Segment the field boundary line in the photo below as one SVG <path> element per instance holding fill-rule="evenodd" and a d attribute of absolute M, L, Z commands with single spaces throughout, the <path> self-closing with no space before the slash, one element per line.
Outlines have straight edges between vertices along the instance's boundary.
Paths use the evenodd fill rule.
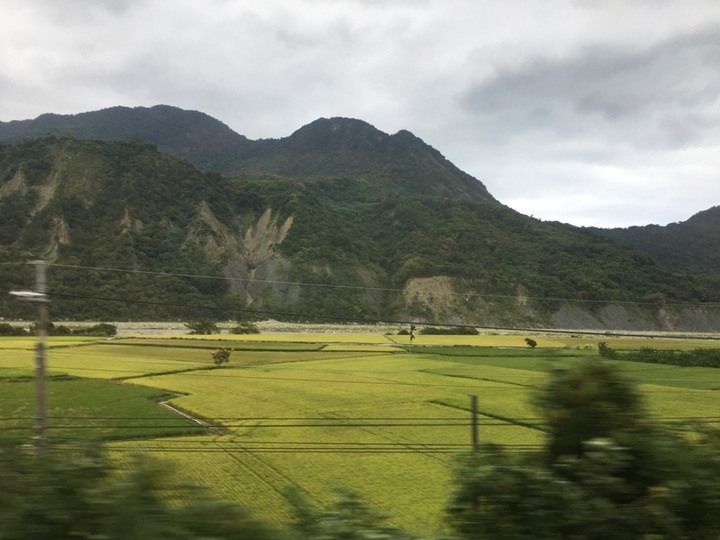
<path fill-rule="evenodd" d="M 225 430 L 223 427 L 214 425 L 200 418 L 191 415 L 177 408 L 172 405 L 167 401 L 159 401 L 157 404 L 177 414 L 194 422 L 207 429 L 213 433 L 219 435 L 225 434 Z"/>
<path fill-rule="evenodd" d="M 114 382 L 119 382 L 121 383 L 130 380 L 160 376 L 178 374 L 199 371 L 203 371 L 221 369 L 217 366 L 212 365 L 212 366 L 188 368 L 189 369 L 173 370 L 159 372 L 147 373 L 136 375 L 132 375 L 125 377 L 120 377 L 109 379 Z"/>
<path fill-rule="evenodd" d="M 115 346 L 138 347 L 154 347 L 159 348 L 182 349 L 213 350 L 221 346 L 220 344 L 210 345 L 167 344 L 165 343 L 132 343 L 122 342 L 126 339 L 146 339 L 151 342 L 154 338 L 116 338 L 118 339 L 96 342 L 91 343 L 94 345 L 98 344 Z M 219 342 L 223 341 L 227 341 L 227 348 L 232 351 L 245 352 L 318 352 L 327 344 L 323 344 L 316 348 L 260 348 L 248 346 L 234 345 L 235 342 L 231 340 L 218 340 Z M 197 339 L 187 339 L 183 341 L 189 342 L 202 343 L 203 340 Z M 286 343 L 284 342 L 261 341 L 252 343 Z M 287 342 L 293 344 L 302 345 L 304 342 Z"/>
<path fill-rule="evenodd" d="M 518 420 L 514 418 L 481 410 L 476 411 L 480 415 L 507 423 L 507 424 L 543 432 L 548 432 L 547 428 L 537 423 L 526 421 Z M 460 405 L 453 404 L 440 399 L 428 400 L 428 403 L 464 411 L 470 413 L 470 408 Z M 538 422 L 542 419 L 538 418 Z"/>
<path fill-rule="evenodd" d="M 419 372 L 442 376 L 443 377 L 466 379 L 486 382 L 490 382 L 532 389 L 536 389 L 539 387 L 534 385 L 510 381 L 503 381 L 498 379 L 462 374 L 453 374 L 438 372 L 427 370 L 419 370 Z"/>

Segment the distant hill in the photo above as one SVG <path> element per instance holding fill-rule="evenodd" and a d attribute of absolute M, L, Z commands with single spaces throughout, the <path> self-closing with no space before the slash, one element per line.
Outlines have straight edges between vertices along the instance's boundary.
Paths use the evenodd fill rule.
<path fill-rule="evenodd" d="M 666 226 L 650 225 L 611 229 L 594 229 L 599 233 L 622 244 L 649 255 L 660 263 L 685 272 L 720 274 L 720 206 L 716 206 L 696 214 L 684 222 L 672 223 Z"/>
<path fill-rule="evenodd" d="M 279 318 L 349 320 L 407 320 L 501 326 L 536 325 L 571 327 L 708 330 L 720 326 L 720 315 L 702 307 L 672 307 L 677 302 L 720 301 L 720 279 L 681 274 L 589 230 L 529 218 L 498 203 L 423 143 L 405 132 L 384 139 L 373 153 L 373 127 L 355 120 L 320 120 L 277 142 L 287 160 L 272 161 L 264 151 L 248 158 L 245 171 L 233 177 L 203 170 L 137 139 L 106 141 L 51 137 L 0 145 L 0 282 L 5 290 L 33 286 L 32 269 L 20 262 L 42 257 L 50 261 L 51 312 L 55 318 L 132 319 L 258 316 Z M 29 308 L 3 294 L 0 299 L 1 316 L 27 316 Z M 391 151 L 396 151 L 399 170 L 418 170 L 414 178 L 384 170 L 393 166 Z M 338 164 L 356 161 L 355 168 Z"/>
<path fill-rule="evenodd" d="M 162 105 L 149 108 L 115 107 L 93 112 L 70 115 L 45 114 L 35 119 L 0 123 L 0 141 L 17 141 L 52 135 L 87 139 L 116 140 L 132 137 L 154 144 L 160 149 L 187 160 L 198 168 L 229 174 L 270 174 L 296 178 L 317 176 L 351 178 L 362 177 L 373 184 L 373 191 L 394 191 L 397 195 L 409 193 L 494 200 L 483 184 L 454 166 L 437 151 L 406 130 L 391 136 L 362 121 L 344 118 L 320 119 L 298 130 L 287 138 L 252 141 L 236 133 L 224 124 L 203 113 Z"/>
<path fill-rule="evenodd" d="M 85 139 L 116 140 L 132 137 L 154 144 L 160 149 L 186 159 L 200 169 L 212 169 L 221 171 L 228 156 L 237 155 L 249 142 L 247 138 L 236 133 L 223 123 L 201 112 L 185 110 L 169 106 L 159 105 L 151 108 L 139 107 L 114 107 L 97 111 L 68 115 L 44 114 L 32 120 L 0 122 L 0 141 L 17 141 L 49 136 L 66 136 Z"/>

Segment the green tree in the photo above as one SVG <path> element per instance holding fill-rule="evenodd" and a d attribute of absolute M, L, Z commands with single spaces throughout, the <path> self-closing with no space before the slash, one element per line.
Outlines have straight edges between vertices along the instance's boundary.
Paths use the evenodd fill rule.
<path fill-rule="evenodd" d="M 206 319 L 196 320 L 197 321 L 186 322 L 185 325 L 190 331 L 190 334 L 197 335 L 206 335 L 215 334 L 220 332 L 219 328 L 215 322 Z"/>
<path fill-rule="evenodd" d="M 720 439 L 717 432 L 699 426 L 692 440 L 662 430 L 644 418 L 634 387 L 620 376 L 617 368 L 605 363 L 590 362 L 571 369 L 554 371 L 550 384 L 537 400 L 549 426 L 546 452 L 521 456 L 493 447 L 467 457 L 458 467 L 456 491 L 448 508 L 450 524 L 462 539 L 615 539 L 622 540 L 659 539 L 717 539 L 720 531 Z"/>
<path fill-rule="evenodd" d="M 230 333 L 235 334 L 259 334 L 260 332 L 259 328 L 255 323 L 246 321 L 238 321 L 237 325 L 230 330 Z"/>
<path fill-rule="evenodd" d="M 530 347 L 534 349 L 537 345 L 537 341 L 531 338 L 525 338 L 525 343 Z"/>
<path fill-rule="evenodd" d="M 212 357 L 216 366 L 219 366 L 223 364 L 228 363 L 230 355 L 230 350 L 226 348 L 221 348 L 213 351 Z"/>
<path fill-rule="evenodd" d="M 77 335 L 100 336 L 111 337 L 117 335 L 117 326 L 109 323 L 100 323 L 84 328 L 80 328 L 73 330 L 73 334 Z"/>
<path fill-rule="evenodd" d="M 573 368 L 558 366 L 553 368 L 549 384 L 534 397 L 535 404 L 546 423 L 548 431 L 547 458 L 549 462 L 555 462 L 560 455 L 582 455 L 585 442 L 595 438 L 620 437 L 638 430 L 644 417 L 639 394 L 634 384 L 620 373 L 619 368 L 608 362 L 584 362 Z"/>
<path fill-rule="evenodd" d="M 598 350 L 601 357 L 608 358 L 616 358 L 617 354 L 615 350 L 610 347 L 606 342 L 598 342 Z"/>
<path fill-rule="evenodd" d="M 26 336 L 31 334 L 24 328 L 20 326 L 15 326 L 4 322 L 0 324 L 0 336 Z"/>

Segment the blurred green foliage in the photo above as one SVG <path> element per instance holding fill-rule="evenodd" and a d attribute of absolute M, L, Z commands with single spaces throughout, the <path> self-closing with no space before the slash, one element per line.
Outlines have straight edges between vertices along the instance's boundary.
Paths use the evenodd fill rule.
<path fill-rule="evenodd" d="M 539 396 L 537 402 L 549 428 L 546 449 L 536 455 L 520 456 L 506 452 L 499 447 L 487 448 L 485 453 L 468 456 L 457 469 L 457 489 L 448 508 L 450 522 L 461 539 L 603 539 L 636 540 L 652 538 L 715 539 L 720 533 L 720 459 L 720 438 L 716 431 L 698 426 L 692 440 L 661 429 L 647 420 L 634 386 L 620 375 L 617 366 L 595 360 L 569 369 L 555 370 L 549 385 Z"/>
<path fill-rule="evenodd" d="M 122 465 L 108 458 L 100 446 L 55 446 L 47 444 L 40 449 L 0 446 L 0 538 L 17 540 L 74 538 L 120 540 L 223 538 L 230 539 L 268 539 L 276 537 L 267 526 L 253 520 L 241 509 L 212 495 L 209 490 L 197 484 L 183 481 L 167 464 L 140 456 Z"/>
<path fill-rule="evenodd" d="M 618 359 L 630 361 L 691 367 L 707 367 L 720 368 L 720 349 L 712 349 L 698 348 L 688 351 L 665 350 L 649 348 L 643 348 L 633 351 L 627 351 L 618 355 Z"/>

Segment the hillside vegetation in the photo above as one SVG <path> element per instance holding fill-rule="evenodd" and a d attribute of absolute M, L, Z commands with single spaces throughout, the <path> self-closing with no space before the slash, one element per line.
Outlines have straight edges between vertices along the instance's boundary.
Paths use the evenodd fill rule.
<path fill-rule="evenodd" d="M 481 183 L 453 166 L 442 155 L 406 131 L 390 136 L 357 119 L 319 119 L 285 139 L 260 141 L 233 138 L 233 176 L 202 170 L 137 138 L 114 141 L 52 137 L 0 144 L 0 278 L 7 289 L 32 287 L 34 269 L 21 263 L 38 257 L 48 259 L 53 318 L 131 319 L 272 317 L 291 319 L 385 319 L 485 325 L 546 325 L 707 330 L 717 327 L 720 315 L 710 308 L 672 305 L 720 301 L 719 276 L 688 275 L 661 265 L 647 255 L 618 245 L 598 232 L 526 217 L 495 201 Z M 118 135 L 123 125 L 165 134 L 165 141 L 179 139 L 179 133 L 200 123 L 216 134 L 223 130 L 206 115 L 182 112 L 187 123 L 167 121 L 173 108 L 152 108 L 145 123 L 129 119 L 106 137 Z M 78 115 L 64 125 L 53 115 L 44 120 L 81 136 L 102 136 Z M 29 316 L 30 308 L 2 296 L 0 306 L 4 315 Z M 20 127 L 39 129 L 37 124 L 3 124 L 2 137 L 22 137 Z M 105 115 L 131 113 L 120 109 L 101 112 Z M 152 123 L 152 113 L 164 120 Z"/>
<path fill-rule="evenodd" d="M 696 214 L 684 222 L 672 223 L 666 226 L 652 225 L 631 227 L 623 229 L 596 230 L 601 234 L 631 248 L 647 253 L 659 262 L 677 269 L 698 273 L 720 274 L 720 206 L 716 206 Z"/>

